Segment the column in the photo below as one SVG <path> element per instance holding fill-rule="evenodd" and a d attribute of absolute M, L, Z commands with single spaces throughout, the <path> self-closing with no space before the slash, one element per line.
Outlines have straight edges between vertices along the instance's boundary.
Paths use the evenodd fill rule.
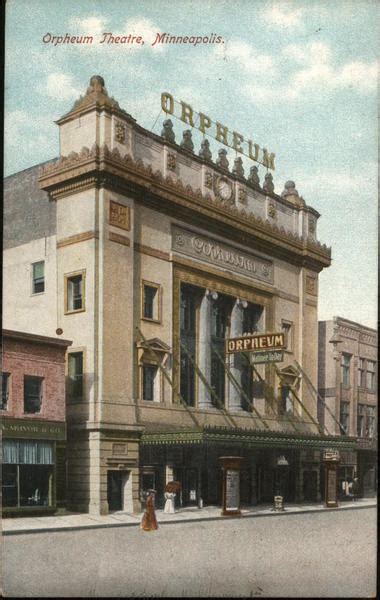
<path fill-rule="evenodd" d="M 243 331 L 243 312 L 248 304 L 245 300 L 236 299 L 236 300 L 231 313 L 231 321 L 230 338 L 242 336 Z M 239 385 L 242 386 L 242 372 L 244 363 L 244 359 L 237 353 L 230 356 L 230 372 Z M 229 381 L 229 410 L 236 411 L 242 410 L 241 403 L 241 392 L 233 382 L 234 381 Z"/>
<path fill-rule="evenodd" d="M 200 305 L 199 330 L 198 364 L 198 365 L 203 375 L 209 383 L 211 380 L 211 328 L 212 306 L 212 301 L 218 299 L 218 294 L 207 289 Z M 199 384 L 198 407 L 202 409 L 212 408 L 212 400 L 210 391 L 200 378 L 198 380 Z"/>

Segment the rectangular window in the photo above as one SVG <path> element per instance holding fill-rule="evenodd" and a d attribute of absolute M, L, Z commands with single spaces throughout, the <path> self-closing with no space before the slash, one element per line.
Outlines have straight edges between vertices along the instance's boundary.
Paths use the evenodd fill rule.
<path fill-rule="evenodd" d="M 286 350 L 290 352 L 294 351 L 293 350 L 293 325 L 292 323 L 288 321 L 282 320 L 281 323 L 281 329 L 284 334 L 285 340 Z"/>
<path fill-rule="evenodd" d="M 288 413 L 293 414 L 294 412 L 294 401 L 290 386 L 283 383 L 281 386 L 281 395 L 280 410 L 280 414 Z"/>
<path fill-rule="evenodd" d="M 193 364 L 196 362 L 196 342 L 197 336 L 196 313 L 199 296 L 202 292 L 197 288 L 186 284 L 181 284 L 180 311 L 180 341 L 181 345 L 180 354 L 180 393 L 186 404 L 190 406 L 195 406 L 195 372 Z"/>
<path fill-rule="evenodd" d="M 84 272 L 65 277 L 66 281 L 66 287 L 65 291 L 66 301 L 65 312 L 68 313 L 85 310 L 85 277 Z"/>
<path fill-rule="evenodd" d="M 2 481 L 3 503 L 4 507 L 35 506 L 51 506 L 53 501 L 52 492 L 52 485 L 54 458 L 52 442 L 40 441 L 3 440 L 3 477 Z"/>
<path fill-rule="evenodd" d="M 373 406 L 367 406 L 367 410 L 366 429 L 366 437 L 372 438 L 374 436 L 375 428 L 375 407 Z"/>
<path fill-rule="evenodd" d="M 342 381 L 343 385 L 348 386 L 350 386 L 350 365 L 351 355 L 343 353 L 342 355 L 341 370 Z"/>
<path fill-rule="evenodd" d="M 363 358 L 359 358 L 358 371 L 358 386 L 364 388 L 365 386 L 365 361 Z"/>
<path fill-rule="evenodd" d="M 365 433 L 365 426 L 366 412 L 366 408 L 364 404 L 358 404 L 357 425 L 357 436 L 360 437 L 364 437 Z"/>
<path fill-rule="evenodd" d="M 153 283 L 147 282 L 143 282 L 142 287 L 142 314 L 144 319 L 146 319 L 158 322 L 161 320 L 160 310 L 161 310 L 160 306 L 161 302 L 160 293 L 160 286 Z"/>
<path fill-rule="evenodd" d="M 157 371 L 158 373 L 158 367 L 154 365 L 143 365 L 142 370 L 142 396 L 143 400 L 152 401 L 157 401 L 158 399 L 156 392 L 155 394 Z"/>
<path fill-rule="evenodd" d="M 34 376 L 24 376 L 24 413 L 37 413 L 41 411 L 42 397 L 42 386 L 43 378 Z"/>
<path fill-rule="evenodd" d="M 41 293 L 45 291 L 45 261 L 40 261 L 33 264 L 32 267 L 32 293 L 37 294 Z"/>
<path fill-rule="evenodd" d="M 9 373 L 4 373 L 3 371 L 2 376 L 2 403 L 0 407 L 1 410 L 7 410 L 8 404 L 9 395 L 10 375 Z"/>
<path fill-rule="evenodd" d="M 340 406 L 340 418 L 341 432 L 343 435 L 347 435 L 349 430 L 349 402 L 341 401 Z"/>
<path fill-rule="evenodd" d="M 375 362 L 367 360 L 367 365 L 367 386 L 366 386 L 368 390 L 373 391 L 375 390 Z"/>
<path fill-rule="evenodd" d="M 70 400 L 83 400 L 83 352 L 73 352 L 68 354 L 68 396 Z"/>

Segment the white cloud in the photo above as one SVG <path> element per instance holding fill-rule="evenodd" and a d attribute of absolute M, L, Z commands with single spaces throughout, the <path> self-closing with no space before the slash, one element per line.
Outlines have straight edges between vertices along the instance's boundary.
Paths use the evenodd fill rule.
<path fill-rule="evenodd" d="M 166 49 L 166 44 L 156 44 L 153 46 L 151 45 L 156 38 L 156 33 L 165 33 L 158 26 L 148 19 L 142 18 L 135 18 L 127 21 L 124 28 L 126 34 L 132 34 L 138 36 L 142 36 L 146 47 L 148 47 L 155 51 L 162 51 Z M 133 48 L 140 49 L 138 45 L 134 45 Z"/>
<path fill-rule="evenodd" d="M 71 74 L 54 72 L 56 73 L 51 73 L 47 76 L 46 83 L 42 85 L 41 92 L 47 94 L 51 98 L 55 100 L 60 100 L 64 101 L 78 98 L 81 94 L 81 90 L 74 84 Z"/>
<path fill-rule="evenodd" d="M 218 62 L 223 61 L 243 70 L 248 75 L 260 75 L 271 76 L 275 75 L 277 71 L 274 58 L 267 54 L 260 54 L 251 44 L 241 41 L 233 40 L 227 42 L 223 45 L 215 47 L 213 53 L 213 61 Z"/>
<path fill-rule="evenodd" d="M 105 17 L 90 16 L 82 19 L 76 18 L 71 19 L 69 23 L 69 27 L 75 28 L 78 34 L 86 34 L 96 36 L 101 34 L 107 31 L 106 25 L 109 21 L 109 19 Z"/>
<path fill-rule="evenodd" d="M 304 12 L 304 8 L 295 6 L 293 2 L 286 2 L 282 1 L 273 2 L 263 13 L 263 20 L 269 25 L 278 28 L 302 28 L 303 24 L 302 17 Z"/>
<path fill-rule="evenodd" d="M 333 54 L 329 45 L 323 42 L 311 42 L 304 44 L 292 44 L 285 47 L 282 52 L 282 58 L 288 60 L 291 71 L 287 73 L 286 81 L 272 78 L 268 83 L 267 77 L 264 81 L 255 81 L 254 85 L 246 85 L 241 88 L 247 98 L 256 103 L 267 102 L 306 100 L 315 97 L 316 92 L 320 99 L 340 90 L 350 89 L 362 94 L 368 93 L 376 89 L 377 83 L 377 62 L 367 63 L 360 61 L 356 61 L 337 66 L 333 62 Z M 268 74 L 276 74 L 277 70 L 276 62 L 272 58 L 272 66 L 268 70 Z"/>

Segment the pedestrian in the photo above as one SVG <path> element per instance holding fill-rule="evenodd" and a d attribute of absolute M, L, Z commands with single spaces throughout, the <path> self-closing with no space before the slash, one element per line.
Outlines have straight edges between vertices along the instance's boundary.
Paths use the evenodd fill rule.
<path fill-rule="evenodd" d="M 142 518 L 141 525 L 141 529 L 144 531 L 153 531 L 158 529 L 157 519 L 155 513 L 155 498 L 156 490 L 153 489 L 149 489 L 147 498 L 146 503 L 146 507 Z"/>
<path fill-rule="evenodd" d="M 169 488 L 169 490 L 167 486 L 167 488 L 164 495 L 166 500 L 164 508 L 164 513 L 172 514 L 175 513 L 175 504 L 174 504 L 176 493 Z"/>
<path fill-rule="evenodd" d="M 359 485 L 359 481 L 357 477 L 354 477 L 354 479 L 352 485 L 352 495 L 354 501 L 358 499 L 360 489 L 359 491 L 360 486 Z"/>

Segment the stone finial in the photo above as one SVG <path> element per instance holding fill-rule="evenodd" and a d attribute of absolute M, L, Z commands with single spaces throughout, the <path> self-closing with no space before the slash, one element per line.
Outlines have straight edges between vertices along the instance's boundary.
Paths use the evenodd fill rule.
<path fill-rule="evenodd" d="M 293 196 L 299 196 L 298 192 L 295 187 L 295 183 L 292 181 L 287 181 L 284 186 L 284 189 L 281 194 L 282 197 L 286 197 L 290 195 Z"/>
<path fill-rule="evenodd" d="M 263 186 L 263 190 L 270 193 L 273 193 L 274 191 L 273 177 L 271 173 L 267 172 L 265 176 L 265 181 Z"/>
<path fill-rule="evenodd" d="M 260 186 L 260 181 L 258 173 L 258 167 L 256 166 L 252 166 L 250 169 L 250 173 L 248 179 L 248 181 L 257 186 Z"/>
<path fill-rule="evenodd" d="M 218 151 L 218 158 L 216 162 L 216 163 L 219 167 L 223 169 L 228 170 L 229 162 L 227 158 L 227 151 L 223 148 Z"/>
<path fill-rule="evenodd" d="M 86 93 L 89 94 L 95 92 L 102 93 L 106 95 L 108 95 L 106 90 L 105 88 L 105 84 L 104 80 L 101 76 L 97 75 L 91 77 L 89 84 L 89 86 Z"/>
<path fill-rule="evenodd" d="M 192 140 L 192 134 L 191 130 L 185 130 L 183 133 L 183 138 L 181 142 L 180 146 L 186 150 L 193 152 L 194 148 L 194 144 Z"/>
<path fill-rule="evenodd" d="M 240 177 L 244 177 L 244 171 L 243 162 L 241 157 L 237 157 L 236 159 L 235 157 L 232 173 Z"/>
<path fill-rule="evenodd" d="M 203 139 L 201 143 L 201 149 L 199 153 L 199 156 L 203 159 L 207 161 L 211 161 L 212 159 L 212 154 L 209 148 L 209 142 L 207 139 Z"/>
<path fill-rule="evenodd" d="M 167 119 L 163 121 L 163 128 L 161 132 L 161 136 L 167 141 L 174 143 L 175 143 L 175 134 L 173 130 L 173 124 L 171 120 Z"/>

